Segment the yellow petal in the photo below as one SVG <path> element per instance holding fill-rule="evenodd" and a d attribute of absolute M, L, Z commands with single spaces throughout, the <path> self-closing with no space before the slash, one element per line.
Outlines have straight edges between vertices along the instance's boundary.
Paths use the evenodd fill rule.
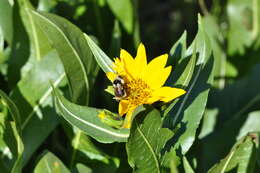
<path fill-rule="evenodd" d="M 136 72 L 135 71 L 135 62 L 133 58 L 128 52 L 123 49 L 121 49 L 120 53 L 120 57 L 123 62 L 124 62 L 124 66 L 125 70 L 129 76 L 130 75 L 131 77 L 135 76 Z"/>
<path fill-rule="evenodd" d="M 125 114 L 125 112 L 126 114 L 129 109 L 129 102 L 126 100 L 121 100 L 119 104 L 119 108 L 118 113 L 119 111 L 119 115 L 123 116 Z"/>
<path fill-rule="evenodd" d="M 162 55 L 154 59 L 148 64 L 146 69 L 145 70 L 142 75 L 142 77 L 145 81 L 149 81 L 151 77 L 157 74 L 164 69 L 165 66 L 167 62 L 168 56 L 168 54 L 163 54 L 165 55 Z"/>
<path fill-rule="evenodd" d="M 168 54 L 164 54 L 155 58 L 150 62 L 149 63 L 147 66 L 147 71 L 148 69 L 147 73 L 149 73 L 151 71 L 155 71 L 153 70 L 157 71 L 162 70 L 165 66 L 167 62 L 168 56 Z"/>
<path fill-rule="evenodd" d="M 182 89 L 176 88 L 166 87 L 162 87 L 158 89 L 153 92 L 153 97 L 161 98 L 160 99 L 160 101 L 167 102 L 168 102 L 186 93 L 186 91 Z"/>
<path fill-rule="evenodd" d="M 164 85 L 164 84 L 168 78 L 171 72 L 171 66 L 169 66 L 165 68 L 160 70 L 154 70 L 149 73 L 150 75 L 147 74 L 145 78 L 144 79 L 148 85 L 149 85 L 151 89 L 157 89 Z"/>
<path fill-rule="evenodd" d="M 107 78 L 112 82 L 116 79 L 117 76 L 118 75 L 112 72 L 107 72 L 109 73 L 106 73 Z"/>
<path fill-rule="evenodd" d="M 135 71 L 138 76 L 140 76 L 142 72 L 145 68 L 147 65 L 147 60 L 145 47 L 141 42 L 138 48 L 137 53 L 135 60 Z"/>

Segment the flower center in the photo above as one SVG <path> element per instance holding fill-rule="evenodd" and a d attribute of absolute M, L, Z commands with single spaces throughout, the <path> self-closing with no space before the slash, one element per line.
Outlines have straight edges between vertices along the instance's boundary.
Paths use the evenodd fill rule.
<path fill-rule="evenodd" d="M 129 99 L 130 104 L 135 105 L 140 105 L 146 102 L 149 97 L 150 99 L 152 93 L 150 88 L 143 80 L 139 79 L 134 79 L 126 83 L 127 98 L 128 101 Z"/>

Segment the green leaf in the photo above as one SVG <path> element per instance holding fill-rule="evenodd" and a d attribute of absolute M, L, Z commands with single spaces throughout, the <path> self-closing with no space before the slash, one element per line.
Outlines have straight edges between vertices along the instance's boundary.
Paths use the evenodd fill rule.
<path fill-rule="evenodd" d="M 251 28 L 250 24 L 252 21 L 252 19 L 249 12 L 248 13 L 248 9 L 252 10 L 252 1 L 251 1 L 230 0 L 229 0 L 227 6 L 227 12 L 229 24 L 228 37 L 228 54 L 232 55 L 238 52 L 238 53 L 243 54 L 245 53 L 245 48 L 249 46 L 252 42 L 253 40 L 253 36 L 252 31 L 248 28 Z"/>
<path fill-rule="evenodd" d="M 260 111 L 255 111 L 250 113 L 249 113 L 247 117 L 247 119 L 241 128 L 237 137 L 237 139 L 239 139 L 247 134 L 251 132 L 260 132 L 260 125 L 259 127 L 260 121 Z"/>
<path fill-rule="evenodd" d="M 172 76 L 170 76 L 170 80 L 168 80 L 172 82 L 167 82 L 171 85 L 170 83 L 175 83 L 174 86 L 178 87 L 177 88 L 181 87 L 180 88 L 186 89 L 191 80 L 192 77 L 194 72 L 196 61 L 196 54 L 195 50 L 197 49 L 194 49 L 194 51 L 191 57 L 183 58 L 180 61 L 180 62 L 176 68 L 176 70 L 174 71 Z M 177 98 L 168 106 L 164 112 L 164 116 L 166 116 L 172 110 L 174 106 L 179 100 L 179 98 Z M 172 119 L 164 120 L 169 122 L 167 123 L 171 123 L 175 124 L 176 120 L 176 119 L 170 120 Z M 175 117 L 177 118 L 177 116 Z"/>
<path fill-rule="evenodd" d="M 129 135 L 129 130 L 127 129 L 115 129 L 103 123 L 98 116 L 101 111 L 103 111 L 104 110 L 83 106 L 77 105 L 70 102 L 62 96 L 61 96 L 59 92 L 55 89 L 54 96 L 55 94 L 56 102 L 56 106 L 59 111 L 59 112 L 68 122 L 74 126 L 75 126 L 84 132 L 98 141 L 104 143 L 121 142 L 125 142 L 127 139 Z"/>
<path fill-rule="evenodd" d="M 92 142 L 90 137 L 89 137 L 82 131 L 77 128 L 73 127 L 75 135 L 72 140 L 72 144 L 73 150 L 72 152 L 70 165 L 71 167 L 75 164 L 79 162 L 83 163 L 87 163 L 90 162 L 90 163 L 95 162 L 95 164 L 94 166 L 98 168 L 104 167 L 104 165 L 108 167 L 111 165 L 113 166 L 116 165 L 112 157 L 103 152 Z M 92 167 L 89 163 L 88 165 L 89 166 L 92 168 Z M 93 171 L 95 171 L 95 168 L 93 168 Z"/>
<path fill-rule="evenodd" d="M 133 122 L 129 139 L 126 145 L 128 156 L 128 161 L 132 168 L 137 172 L 161 172 L 161 160 L 163 153 L 163 149 L 167 141 L 172 137 L 173 133 L 169 129 L 165 128 L 161 128 L 162 122 L 159 111 L 153 110 L 146 115 L 139 116 L 135 118 Z"/>
<path fill-rule="evenodd" d="M 122 24 L 128 33 L 131 34 L 133 31 L 133 25 L 134 19 L 133 10 L 133 6 L 131 0 L 119 0 L 121 1 L 115 0 L 107 0 L 107 2 L 111 10 L 116 17 Z"/>
<path fill-rule="evenodd" d="M 201 139 L 205 137 L 214 131 L 214 126 L 215 128 L 218 113 L 218 109 L 206 109 L 204 113 L 202 125 L 201 130 L 199 136 L 200 140 Z"/>
<path fill-rule="evenodd" d="M 87 69 L 93 60 L 93 58 L 89 49 L 87 42 L 84 37 L 82 32 L 74 25 L 69 22 L 65 19 L 61 17 L 52 14 L 44 13 L 38 13 L 34 11 L 30 11 L 35 21 L 42 29 L 57 51 L 62 62 L 66 73 L 71 91 L 72 101 L 76 103 L 84 105 L 88 104 L 89 98 L 89 87 L 88 74 L 92 72 L 91 69 Z"/>
<path fill-rule="evenodd" d="M 99 48 L 96 44 L 88 35 L 84 34 L 84 35 L 88 42 L 88 44 L 97 62 L 100 67 L 105 73 L 109 72 L 113 72 L 112 65 L 113 63 L 111 59 Z"/>
<path fill-rule="evenodd" d="M 170 64 L 178 64 L 180 59 L 185 58 L 186 55 L 185 55 L 187 47 L 186 44 L 187 37 L 187 33 L 185 30 L 182 35 L 179 39 L 173 46 L 171 49 L 169 54 L 170 56 L 169 60 Z"/>
<path fill-rule="evenodd" d="M 79 163 L 79 164 L 76 165 L 76 166 L 78 173 L 92 173 L 92 170 L 86 166 L 84 165 Z"/>
<path fill-rule="evenodd" d="M 26 163 L 34 152 L 42 143 L 45 139 L 50 133 L 56 127 L 59 122 L 59 118 L 53 108 L 51 96 L 52 89 L 50 85 L 50 81 L 53 82 L 55 87 L 60 86 L 65 79 L 65 75 L 62 64 L 59 59 L 57 54 L 54 50 L 50 50 L 49 54 L 48 54 L 40 61 L 33 66 L 26 76 L 20 81 L 15 89 L 11 92 L 10 96 L 13 100 L 17 106 L 20 112 L 21 120 L 22 138 L 25 146 L 25 150 L 23 158 L 24 165 Z"/>
<path fill-rule="evenodd" d="M 1 98 L 5 101 L 4 102 L 7 106 L 12 116 L 12 118 L 15 122 L 18 129 L 19 133 L 21 132 L 21 119 L 19 111 L 17 107 L 13 101 L 1 90 L 0 89 L 0 94 Z"/>
<path fill-rule="evenodd" d="M 5 130 L 10 130 L 13 132 L 7 132 L 8 138 L 9 138 L 8 140 L 12 140 L 11 141 L 16 147 L 16 149 L 12 151 L 12 147 L 8 147 L 10 148 L 13 155 L 14 155 L 15 159 L 14 165 L 12 166 L 11 173 L 20 173 L 22 170 L 22 159 L 23 155 L 24 147 L 21 137 L 21 129 L 20 114 L 18 109 L 15 104 L 4 92 L 0 90 L 0 95 L 4 102 L 4 104 L 6 104 L 12 116 L 13 121 L 11 122 L 10 123 L 10 128 Z M 10 136 L 8 134 L 10 134 L 13 133 Z M 13 139 L 9 139 L 12 138 L 13 137 L 15 138 Z M 16 141 L 13 141 L 14 140 Z"/>
<path fill-rule="evenodd" d="M 70 172 L 65 166 L 59 158 L 50 152 L 46 151 L 46 152 L 37 164 L 34 170 L 34 173 L 70 173 Z"/>
<path fill-rule="evenodd" d="M 176 119 L 179 125 L 175 137 L 177 142 L 175 143 L 174 148 L 176 149 L 180 147 L 184 155 L 187 152 L 193 143 L 195 139 L 195 135 L 206 106 L 209 91 L 211 84 L 213 81 L 213 61 L 211 49 L 210 42 L 207 35 L 204 30 L 204 27 L 201 22 L 201 20 L 199 17 L 199 30 L 197 35 L 195 39 L 189 49 L 187 50 L 186 55 L 191 55 L 195 48 L 198 55 L 198 59 L 196 63 L 195 69 L 190 84 L 186 90 L 187 92 L 181 100 L 174 106 L 172 111 L 168 114 L 169 118 L 174 120 Z M 169 128 L 175 128 L 175 124 L 170 124 Z"/>
<path fill-rule="evenodd" d="M 217 24 L 217 19 L 212 16 L 208 15 L 208 16 L 203 17 L 201 21 L 205 27 L 206 25 L 207 27 L 208 28 L 204 31 L 211 37 L 209 37 L 212 47 L 213 54 L 214 58 L 214 84 L 213 86 L 220 89 L 224 88 L 225 84 L 225 78 L 228 74 L 227 73 L 228 70 L 226 62 L 227 56 L 226 58 L 226 53 L 221 46 L 224 45 L 224 40 L 218 25 Z"/>
<path fill-rule="evenodd" d="M 4 38 L 7 40 L 8 44 L 11 44 L 13 35 L 13 31 L 12 18 L 13 15 L 12 14 L 13 11 L 12 4 L 10 4 L 10 2 L 6 0 L 1 0 L 0 3 L 0 27 L 2 30 Z"/>
<path fill-rule="evenodd" d="M 111 40 L 110 49 L 110 55 L 114 57 L 118 57 L 119 55 L 120 50 L 121 46 L 121 36 L 122 38 L 121 32 L 118 21 L 116 20 L 115 19 L 114 26 Z"/>
<path fill-rule="evenodd" d="M 186 173 L 194 173 L 194 172 L 188 161 L 184 155 L 183 160 L 183 164 L 185 172 Z"/>
<path fill-rule="evenodd" d="M 243 138 L 235 144 L 227 156 L 222 160 L 218 163 L 213 166 L 208 172 L 209 173 L 222 173 L 232 171 L 234 171 L 238 173 L 253 173 L 255 165 L 256 159 L 256 147 L 255 140 L 258 140 L 258 137 L 254 133 Z"/>
<path fill-rule="evenodd" d="M 22 68 L 26 63 L 29 58 L 30 54 L 30 45 L 29 38 L 24 25 L 21 12 L 23 9 L 21 5 L 18 3 L 21 1 L 14 1 L 12 18 L 13 28 L 13 33 L 11 47 L 11 52 L 10 57 L 8 60 L 8 76 L 7 74 L 8 80 L 8 85 L 10 89 L 13 89 L 18 81 L 22 78 L 23 73 L 24 73 Z"/>

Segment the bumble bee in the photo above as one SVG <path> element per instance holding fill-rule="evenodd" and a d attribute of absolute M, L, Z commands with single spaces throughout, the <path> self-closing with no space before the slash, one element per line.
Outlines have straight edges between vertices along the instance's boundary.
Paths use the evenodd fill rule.
<path fill-rule="evenodd" d="M 125 82 L 121 76 L 117 76 L 115 80 L 113 81 L 113 85 L 115 97 L 113 97 L 117 100 L 120 100 L 126 97 L 127 95 L 125 86 Z"/>

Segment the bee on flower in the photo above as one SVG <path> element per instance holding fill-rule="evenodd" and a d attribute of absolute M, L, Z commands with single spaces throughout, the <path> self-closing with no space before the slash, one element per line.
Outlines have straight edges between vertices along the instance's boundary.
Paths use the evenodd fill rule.
<path fill-rule="evenodd" d="M 114 72 L 109 72 L 105 74 L 113 84 L 114 89 L 115 99 L 119 101 L 119 106 L 118 111 L 120 116 L 126 115 L 123 128 L 130 128 L 132 121 L 132 116 L 135 109 L 139 106 L 143 104 L 152 104 L 157 101 L 168 102 L 186 93 L 186 91 L 182 89 L 163 86 L 166 81 L 171 73 L 172 67 L 170 66 L 165 67 L 168 57 L 167 53 L 155 58 L 148 63 L 147 62 L 146 51 L 144 45 L 140 44 L 138 48 L 136 57 L 134 58 L 125 50 L 121 49 L 119 58 L 115 58 L 112 68 L 113 68 Z"/>

